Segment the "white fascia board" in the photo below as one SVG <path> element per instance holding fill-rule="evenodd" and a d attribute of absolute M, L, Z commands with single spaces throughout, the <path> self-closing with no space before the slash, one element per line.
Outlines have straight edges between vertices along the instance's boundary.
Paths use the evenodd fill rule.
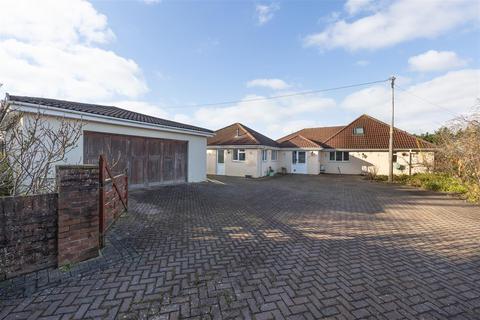
<path fill-rule="evenodd" d="M 146 123 L 133 120 L 124 119 L 89 113 L 66 109 L 28 103 L 13 101 L 9 101 L 11 106 L 16 106 L 19 108 L 12 109 L 19 111 L 29 113 L 38 113 L 40 110 L 44 115 L 62 117 L 87 121 L 125 126 L 147 129 L 156 130 L 200 136 L 208 137 L 212 137 L 214 133 L 203 132 L 190 129 L 175 128 L 173 127 L 163 125 Z"/>

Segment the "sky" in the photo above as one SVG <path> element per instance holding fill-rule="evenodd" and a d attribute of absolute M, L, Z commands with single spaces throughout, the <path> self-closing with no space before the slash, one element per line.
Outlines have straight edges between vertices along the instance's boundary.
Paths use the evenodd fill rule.
<path fill-rule="evenodd" d="M 391 91 L 389 82 L 332 91 L 261 100 L 267 98 L 387 79 L 396 76 L 396 126 L 414 133 L 431 132 L 453 118 L 470 111 L 477 105 L 480 93 L 480 2 L 475 0 L 420 0 L 274 1 L 191 1 L 146 0 L 118 1 L 46 0 L 42 1 L 0 0 L 0 84 L 0 94 L 25 95 L 112 105 L 155 116 L 216 130 L 235 122 L 240 122 L 275 139 L 305 127 L 345 125 L 364 113 L 389 122 Z M 226 101 L 234 101 L 221 105 L 204 105 Z"/>

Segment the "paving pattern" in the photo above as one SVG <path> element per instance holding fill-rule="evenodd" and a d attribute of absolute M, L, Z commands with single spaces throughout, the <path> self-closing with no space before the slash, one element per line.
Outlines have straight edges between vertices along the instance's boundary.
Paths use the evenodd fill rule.
<path fill-rule="evenodd" d="M 285 319 L 480 319 L 480 208 L 443 195 L 364 181 L 359 177 L 326 176 L 289 176 L 255 180 L 237 178 L 215 177 L 216 182 L 165 187 L 131 193 L 129 214 L 118 221 L 108 236 L 107 246 L 102 257 L 80 265 L 63 277 L 37 277 L 1 285 L 0 319 Z"/>

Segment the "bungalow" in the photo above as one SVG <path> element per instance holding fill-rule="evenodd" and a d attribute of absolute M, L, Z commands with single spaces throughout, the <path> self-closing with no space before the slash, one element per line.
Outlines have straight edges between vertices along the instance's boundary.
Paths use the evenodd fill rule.
<path fill-rule="evenodd" d="M 118 164 L 115 168 L 119 171 L 127 169 L 129 173 L 130 186 L 137 187 L 186 182 L 198 182 L 206 180 L 206 148 L 207 138 L 213 136 L 213 132 L 207 129 L 145 115 L 112 106 L 99 105 L 68 101 L 34 97 L 7 95 L 5 101 L 12 111 L 22 112 L 24 117 L 31 116 L 38 113 L 52 125 L 59 124 L 59 116 L 63 119 L 81 120 L 83 124 L 81 136 L 77 146 L 67 154 L 67 158 L 64 164 L 88 164 L 97 163 L 100 154 L 104 154 L 108 157 L 114 155 Z"/>
<path fill-rule="evenodd" d="M 258 177 L 265 176 L 272 172 L 278 171 L 283 166 L 284 160 L 280 154 L 280 149 L 277 142 L 239 123 L 235 123 L 216 131 L 214 136 L 207 139 L 207 173 L 215 175 L 242 176 Z"/>
<path fill-rule="evenodd" d="M 307 128 L 293 133 L 279 139 L 273 144 L 272 140 L 238 123 L 216 131 L 216 135 L 208 139 L 207 154 L 207 173 L 241 176 L 248 175 L 254 177 L 264 176 L 271 170 L 276 171 L 283 170 L 289 173 L 300 174 L 317 174 L 322 173 L 345 174 L 365 174 L 369 172 L 379 174 L 388 174 L 389 125 L 367 115 L 362 115 L 346 126 Z M 435 146 L 402 130 L 394 128 L 394 174 L 411 174 L 428 170 L 433 167 Z M 230 154 L 234 154 L 232 158 L 218 158 L 218 147 Z M 239 158 L 236 153 L 243 153 L 247 150 L 251 151 L 251 158 L 248 162 L 244 154 Z M 234 161 L 235 167 L 234 173 L 221 168 L 231 166 Z M 255 137 L 254 133 L 258 138 L 250 140 L 241 138 L 242 136 Z M 272 160 L 268 155 L 273 153 L 276 160 Z M 254 141 L 258 142 L 252 145 Z"/>
<path fill-rule="evenodd" d="M 362 115 L 349 124 L 345 126 L 310 128 L 300 130 L 277 140 L 282 149 L 292 150 L 292 162 L 285 164 L 288 172 L 314 174 L 323 173 L 346 174 L 364 174 L 370 172 L 374 172 L 378 174 L 388 174 L 389 125 L 368 115 Z M 394 164 L 394 174 L 411 174 L 428 170 L 433 167 L 435 145 L 414 136 L 400 129 L 394 128 L 394 154 L 393 158 Z M 296 160 L 294 155 L 303 152 L 307 146 L 311 154 L 305 158 L 302 154 L 300 161 L 300 169 L 299 171 L 298 155 Z M 302 162 L 304 157 L 307 161 L 304 165 Z"/>

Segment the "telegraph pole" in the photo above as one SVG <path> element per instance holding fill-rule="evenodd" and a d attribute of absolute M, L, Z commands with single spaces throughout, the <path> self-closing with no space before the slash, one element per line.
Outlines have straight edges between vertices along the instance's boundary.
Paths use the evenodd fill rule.
<path fill-rule="evenodd" d="M 394 124 L 394 83 L 396 79 L 394 75 L 390 78 L 391 82 L 391 104 L 392 108 L 391 113 L 391 119 L 389 141 L 389 171 L 388 182 L 392 183 L 393 181 L 393 146 Z"/>

